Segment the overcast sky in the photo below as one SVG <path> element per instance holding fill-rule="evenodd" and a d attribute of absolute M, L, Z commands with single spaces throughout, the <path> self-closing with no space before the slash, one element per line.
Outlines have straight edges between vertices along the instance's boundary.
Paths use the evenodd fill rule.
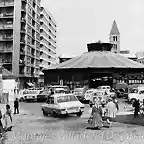
<path fill-rule="evenodd" d="M 44 5 L 48 11 L 52 14 L 55 19 L 57 23 L 58 28 L 57 39 L 57 47 L 58 45 L 57 52 L 59 54 L 78 55 L 86 51 L 87 51 L 87 43 L 93 42 L 97 42 L 99 39 L 103 42 L 109 42 L 109 35 L 112 25 L 113 21 L 115 20 L 119 29 L 121 35 L 120 44 L 120 49 L 122 50 L 127 49 L 131 51 L 131 52 L 144 51 L 144 0 L 42 0 Z"/>

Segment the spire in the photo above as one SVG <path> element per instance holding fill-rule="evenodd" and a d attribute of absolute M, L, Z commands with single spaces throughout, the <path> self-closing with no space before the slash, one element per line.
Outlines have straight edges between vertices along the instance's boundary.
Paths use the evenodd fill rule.
<path fill-rule="evenodd" d="M 119 35 L 120 33 L 117 27 L 117 25 L 115 21 L 114 20 L 112 27 L 111 32 L 110 30 L 110 35 L 113 34 Z"/>

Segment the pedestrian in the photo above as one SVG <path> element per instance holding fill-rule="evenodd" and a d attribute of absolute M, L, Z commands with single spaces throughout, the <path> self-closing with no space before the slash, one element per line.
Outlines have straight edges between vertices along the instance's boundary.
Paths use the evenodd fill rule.
<path fill-rule="evenodd" d="M 139 116 L 139 114 L 138 114 L 140 110 L 140 104 L 139 100 L 135 100 L 133 104 L 134 110 L 134 118 L 138 118 Z"/>
<path fill-rule="evenodd" d="M 103 123 L 102 118 L 102 111 L 101 107 L 99 107 L 98 103 L 95 103 L 95 104 L 92 109 L 91 115 L 92 119 L 92 124 L 91 124 L 93 129 L 100 129 L 103 125 L 102 121 Z"/>
<path fill-rule="evenodd" d="M 112 120 L 115 120 L 116 116 L 117 109 L 115 104 L 111 98 L 110 98 L 106 106 L 107 112 L 107 121 L 109 125 L 110 123 L 110 127 L 112 124 Z"/>
<path fill-rule="evenodd" d="M 4 128 L 6 132 L 9 131 L 11 131 L 12 127 L 12 119 L 11 112 L 10 105 L 7 104 L 6 107 L 6 111 L 3 116 L 4 124 Z"/>
<path fill-rule="evenodd" d="M 2 113 L 0 109 L 0 131 L 1 137 L 4 133 L 3 126 L 1 119 L 2 119 Z"/>
<path fill-rule="evenodd" d="M 17 114 L 15 113 L 19 114 L 19 102 L 17 97 L 16 100 L 14 102 L 14 114 Z"/>

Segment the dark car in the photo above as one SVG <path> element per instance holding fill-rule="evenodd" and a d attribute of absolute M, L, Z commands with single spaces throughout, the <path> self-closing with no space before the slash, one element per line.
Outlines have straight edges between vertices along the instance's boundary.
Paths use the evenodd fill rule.
<path fill-rule="evenodd" d="M 47 98 L 50 94 L 50 92 L 46 90 L 44 90 L 40 92 L 37 96 L 37 102 L 44 102 L 48 99 Z"/>

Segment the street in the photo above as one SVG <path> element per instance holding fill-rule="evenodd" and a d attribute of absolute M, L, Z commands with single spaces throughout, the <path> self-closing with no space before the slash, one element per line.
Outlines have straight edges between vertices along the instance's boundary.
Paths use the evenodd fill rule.
<path fill-rule="evenodd" d="M 44 144 L 51 143 L 58 144 L 73 143 L 73 144 L 77 143 L 81 144 L 83 143 L 88 144 L 105 144 L 103 143 L 110 144 L 125 144 L 129 143 L 133 144 L 137 143 L 142 144 L 143 142 L 144 134 L 142 133 L 144 129 L 142 126 L 133 125 L 129 124 L 123 124 L 125 123 L 124 119 L 127 120 L 126 115 L 121 113 L 133 113 L 131 112 L 126 112 L 125 108 L 126 109 L 131 109 L 130 105 L 124 102 L 124 100 L 119 100 L 120 106 L 120 110 L 117 116 L 117 122 L 113 123 L 111 128 L 102 128 L 102 130 L 88 130 L 85 128 L 89 126 L 87 122 L 87 121 L 90 115 L 90 110 L 91 110 L 87 104 L 84 111 L 84 113 L 80 118 L 75 116 L 71 116 L 63 118 L 54 118 L 50 116 L 43 116 L 40 106 L 43 104 L 41 103 L 20 103 L 20 109 L 21 109 L 25 110 L 18 115 L 13 115 L 14 122 L 14 126 L 12 131 L 11 132 L 7 132 L 6 136 L 1 140 L 1 144 Z M 131 118 L 128 122 L 131 122 L 131 119 L 133 119 L 133 115 Z"/>

